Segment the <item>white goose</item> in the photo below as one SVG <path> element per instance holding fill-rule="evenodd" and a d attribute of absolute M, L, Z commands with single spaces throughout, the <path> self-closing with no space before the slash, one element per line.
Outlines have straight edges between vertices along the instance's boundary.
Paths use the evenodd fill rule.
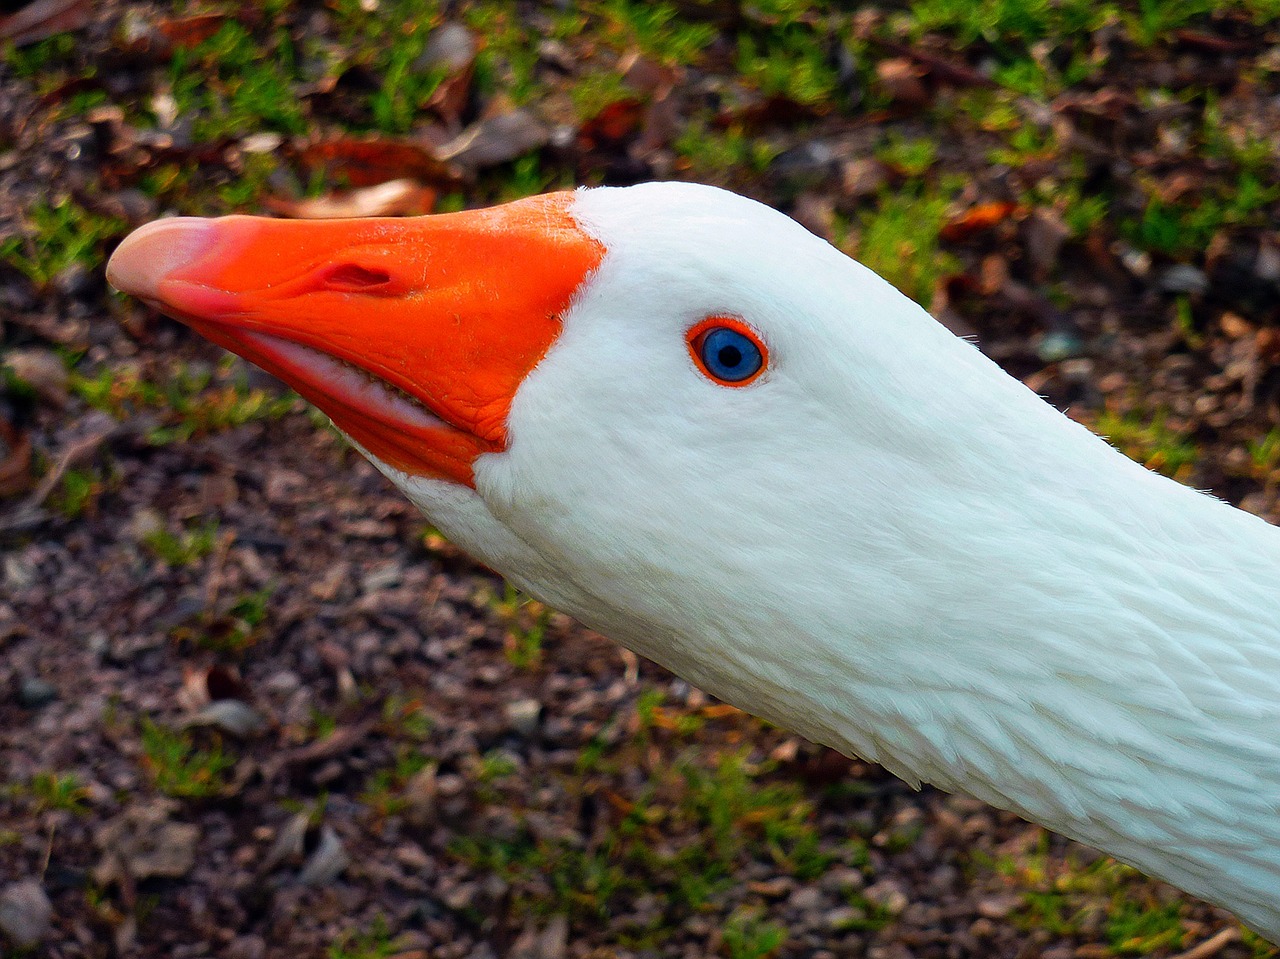
<path fill-rule="evenodd" d="M 1260 519 L 1145 470 L 1052 408 L 870 271 L 768 207 L 710 187 L 672 183 L 552 194 L 485 210 L 413 219 L 305 223 L 244 218 L 163 220 L 140 229 L 122 244 L 109 265 L 110 281 L 287 380 L 316 404 L 454 541 L 528 591 L 728 701 L 847 753 L 877 761 L 907 780 L 970 794 L 1087 843 L 1234 912 L 1265 936 L 1280 940 L 1280 533 Z"/>

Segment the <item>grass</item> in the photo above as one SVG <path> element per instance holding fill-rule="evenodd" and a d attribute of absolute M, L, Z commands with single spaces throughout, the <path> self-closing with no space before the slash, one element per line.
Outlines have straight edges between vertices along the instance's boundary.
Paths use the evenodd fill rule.
<path fill-rule="evenodd" d="M 920 186 L 884 192 L 874 207 L 862 214 L 861 233 L 853 252 L 860 261 L 917 302 L 928 304 L 941 277 L 959 270 L 959 260 L 940 248 L 939 231 L 946 219 L 950 205 L 949 195 Z"/>
<path fill-rule="evenodd" d="M 676 6 L 668 3 L 648 3 L 643 0 L 604 0 L 599 9 L 605 23 L 605 32 L 619 49 L 634 47 L 661 63 L 671 66 L 687 66 L 696 62 L 717 34 L 711 24 L 693 22 L 680 16 Z"/>
<path fill-rule="evenodd" d="M 755 175 L 764 174 L 780 150 L 766 139 L 750 136 L 739 126 L 731 125 L 723 129 L 717 129 L 701 122 L 692 122 L 680 133 L 673 146 L 685 173 L 705 182 L 728 183 L 735 170 Z"/>
<path fill-rule="evenodd" d="M 505 626 L 504 649 L 508 661 L 518 670 L 536 669 L 541 663 L 543 656 L 543 642 L 554 611 L 543 604 L 524 595 L 509 583 L 504 583 L 503 597 L 493 597 L 489 602 L 489 607 Z"/>
<path fill-rule="evenodd" d="M 736 65 L 738 73 L 766 96 L 784 97 L 804 106 L 827 110 L 839 93 L 839 77 L 823 43 L 803 26 L 777 32 L 765 42 L 745 34 L 739 36 Z"/>
<path fill-rule="evenodd" d="M 27 783 L 10 783 L 0 786 L 0 799 L 25 800 L 35 814 L 47 811 L 60 811 L 80 815 L 88 812 L 88 791 L 75 773 L 37 772 Z"/>
<path fill-rule="evenodd" d="M 401 750 L 393 766 L 378 770 L 370 777 L 359 799 L 381 819 L 402 813 L 409 807 L 409 801 L 403 794 L 404 787 L 410 779 L 433 762 L 419 751 Z"/>
<path fill-rule="evenodd" d="M 101 470 L 95 467 L 88 468 L 69 468 L 63 475 L 58 487 L 50 497 L 50 506 L 68 520 L 74 520 L 92 512 L 100 495 L 104 492 L 108 485 L 102 474 Z"/>
<path fill-rule="evenodd" d="M 389 959 L 401 951 L 396 940 L 389 931 L 385 917 L 379 915 L 367 930 L 345 932 L 330 946 L 327 952 L 328 959 Z"/>
<path fill-rule="evenodd" d="M 194 436 L 237 428 L 251 422 L 276 420 L 298 408 L 298 399 L 292 394 L 281 395 L 250 387 L 241 379 L 230 376 L 231 365 L 230 361 L 219 370 L 179 366 L 163 383 L 144 380 L 139 371 L 133 368 L 104 366 L 93 375 L 72 372 L 70 389 L 89 405 L 122 420 L 148 410 L 162 413 L 162 422 L 148 431 L 147 438 L 154 446 L 190 440 Z"/>
<path fill-rule="evenodd" d="M 1169 426 L 1166 413 L 1158 412 L 1149 417 L 1137 412 L 1117 413 L 1107 409 L 1099 414 L 1091 427 L 1128 456 L 1153 470 L 1174 478 L 1186 480 L 1198 458 L 1198 450 L 1193 440 L 1185 434 Z"/>
<path fill-rule="evenodd" d="M 24 216 L 25 228 L 23 233 L 0 240 L 0 261 L 15 267 L 37 285 L 46 286 L 67 268 L 77 264 L 91 270 L 103 264 L 106 242 L 123 235 L 127 228 L 122 220 L 94 213 L 69 198 L 63 198 L 51 203 L 39 201 L 27 208 Z"/>
<path fill-rule="evenodd" d="M 266 43 L 237 21 L 229 21 L 212 37 L 190 50 L 180 47 L 175 51 L 169 67 L 170 90 L 178 115 L 193 119 L 193 135 L 199 142 L 238 138 L 252 132 L 272 130 L 287 134 L 301 134 L 307 130 L 307 120 L 293 86 L 299 78 L 296 51 L 287 31 L 277 29 Z"/>
<path fill-rule="evenodd" d="M 1280 198 L 1280 185 L 1266 184 L 1251 172 L 1241 171 L 1231 187 L 1207 191 L 1193 200 L 1166 201 L 1157 196 L 1149 197 L 1141 214 L 1125 222 L 1121 228 L 1127 238 L 1141 248 L 1177 257 L 1201 254 L 1218 233 L 1228 227 L 1262 225 L 1272 204 Z"/>
<path fill-rule="evenodd" d="M 268 585 L 262 589 L 237 597 L 216 611 L 202 613 L 194 624 L 176 627 L 171 635 L 175 640 L 192 642 L 197 647 L 232 657 L 241 656 L 260 639 L 267 616 L 269 600 L 274 591 L 274 585 Z"/>
<path fill-rule="evenodd" d="M 785 944 L 788 934 L 784 926 L 765 921 L 755 912 L 747 910 L 738 910 L 730 916 L 722 932 L 725 955 L 731 959 L 767 959 L 775 953 Z"/>
<path fill-rule="evenodd" d="M 216 544 L 219 524 L 215 519 L 175 533 L 161 527 L 147 532 L 142 541 L 149 551 L 170 566 L 179 568 L 193 565 L 213 551 Z"/>
<path fill-rule="evenodd" d="M 924 176 L 934 165 L 937 159 L 937 144 L 931 140 L 924 138 L 906 138 L 892 130 L 876 150 L 876 157 L 883 163 L 908 177 L 917 178 Z"/>
<path fill-rule="evenodd" d="M 795 784 L 766 782 L 767 768 L 752 765 L 743 752 L 725 754 L 711 765 L 692 752 L 669 767 L 657 770 L 651 785 L 635 801 L 612 797 L 615 822 L 610 830 L 589 846 L 544 838 L 524 829 L 513 838 L 476 833 L 458 838 L 451 847 L 455 855 L 484 870 L 496 872 L 515 884 L 518 908 L 535 914 L 564 913 L 581 920 L 608 916 L 624 901 L 661 889 L 671 918 L 698 910 L 729 888 L 747 858 L 767 858 L 779 872 L 807 881 L 823 873 L 831 858 L 821 850 L 817 832 L 809 820 L 811 809 Z M 741 928 L 743 948 L 776 938 L 769 929 Z M 489 801 L 501 801 L 500 793 L 492 792 Z"/>
<path fill-rule="evenodd" d="M 431 0 L 386 0 L 373 17 L 355 0 L 341 0 L 333 6 L 344 48 L 352 52 L 351 57 L 378 78 L 378 86 L 367 95 L 366 110 L 370 126 L 384 133 L 404 134 L 409 132 L 447 75 L 444 67 L 423 67 L 422 59 L 433 28 L 440 22 L 439 5 Z"/>
<path fill-rule="evenodd" d="M 215 736 L 207 748 L 197 747 L 190 732 L 172 730 L 145 719 L 140 730 L 145 765 L 157 789 L 163 794 L 177 798 L 194 799 L 216 797 L 224 794 L 229 784 L 229 774 L 237 761 L 235 755 L 224 749 L 219 738 Z"/>
<path fill-rule="evenodd" d="M 1138 871 L 1102 856 L 1084 865 L 1070 855 L 1060 858 L 1049 854 L 1049 839 L 1046 833 L 1038 849 L 1019 857 L 1004 857 L 988 862 L 1022 896 L 1022 904 L 1013 915 L 1013 921 L 1026 930 L 1041 930 L 1055 937 L 1102 938 L 1113 956 L 1140 956 L 1184 949 L 1188 935 L 1182 923 L 1182 901 L 1164 899 Z M 1105 912 L 1099 914 L 1099 904 L 1105 904 Z"/>

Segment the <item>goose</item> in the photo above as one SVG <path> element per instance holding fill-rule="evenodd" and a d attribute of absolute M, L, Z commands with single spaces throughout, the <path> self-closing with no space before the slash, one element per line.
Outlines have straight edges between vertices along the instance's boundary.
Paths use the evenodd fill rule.
<path fill-rule="evenodd" d="M 1225 908 L 1266 937 L 1280 941 L 1280 533 L 1261 519 L 1144 469 L 1047 403 L 871 271 L 772 208 L 714 187 L 668 182 L 552 193 L 485 209 L 414 218 L 303 222 L 247 217 L 161 219 L 130 234 L 109 261 L 109 282 L 282 378 L 316 406 L 450 539 L 525 591 L 730 703 L 849 755 L 877 762 L 916 787 L 925 782 L 1013 811 Z"/>

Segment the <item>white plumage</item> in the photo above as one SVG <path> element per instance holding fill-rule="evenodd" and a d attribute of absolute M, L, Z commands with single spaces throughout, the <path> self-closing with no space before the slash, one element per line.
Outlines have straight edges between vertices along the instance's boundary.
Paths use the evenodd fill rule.
<path fill-rule="evenodd" d="M 567 316 L 563 336 L 519 391 L 510 417 L 511 448 L 477 463 L 477 491 L 387 472 L 443 531 L 527 590 L 736 705 L 843 751 L 875 760 L 912 783 L 929 782 L 1017 812 L 1234 911 L 1265 935 L 1280 937 L 1280 533 L 1261 520 L 1150 472 L 1063 416 L 881 279 L 785 217 L 761 205 L 702 186 L 658 184 L 581 192 L 573 214 L 610 252 Z M 749 390 L 725 390 L 696 375 L 679 334 L 700 316 L 739 315 L 759 331 L 771 350 L 767 378 Z"/>

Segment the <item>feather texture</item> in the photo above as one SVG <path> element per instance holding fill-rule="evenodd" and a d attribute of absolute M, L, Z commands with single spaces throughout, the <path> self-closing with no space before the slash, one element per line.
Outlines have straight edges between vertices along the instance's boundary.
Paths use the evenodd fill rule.
<path fill-rule="evenodd" d="M 731 194 L 688 184 L 580 191 L 572 214 L 609 252 L 572 304 L 556 344 L 518 390 L 508 422 L 510 448 L 477 461 L 475 491 L 382 467 L 445 533 L 529 591 L 734 704 L 846 752 L 879 762 L 908 781 L 964 792 L 1047 825 L 1234 911 L 1269 938 L 1280 936 L 1280 535 L 1261 520 L 1143 469 L 1053 409 L 879 278 L 780 214 Z M 699 374 L 684 348 L 683 332 L 707 315 L 735 315 L 758 332 L 770 350 L 769 370 L 747 389 L 723 389 Z"/>

